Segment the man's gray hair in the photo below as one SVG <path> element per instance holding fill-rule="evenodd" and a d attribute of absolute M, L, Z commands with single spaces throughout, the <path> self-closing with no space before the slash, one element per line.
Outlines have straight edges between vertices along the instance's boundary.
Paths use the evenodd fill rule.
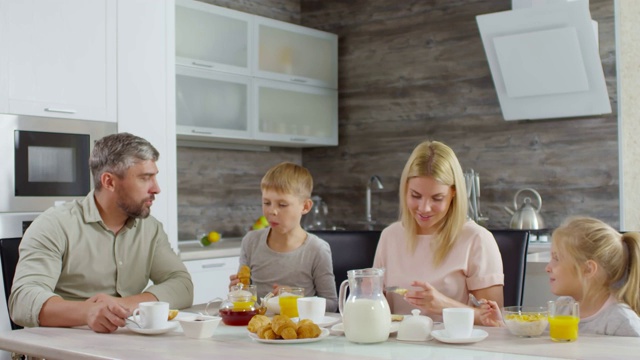
<path fill-rule="evenodd" d="M 106 172 L 112 173 L 120 178 L 124 177 L 125 173 L 130 167 L 139 162 L 148 160 L 157 161 L 159 157 L 159 153 L 156 148 L 143 138 L 127 133 L 119 133 L 106 136 L 98 140 L 95 144 L 89 160 L 89 164 L 94 182 L 94 188 L 99 191 L 102 187 L 101 180 L 101 175 Z"/>

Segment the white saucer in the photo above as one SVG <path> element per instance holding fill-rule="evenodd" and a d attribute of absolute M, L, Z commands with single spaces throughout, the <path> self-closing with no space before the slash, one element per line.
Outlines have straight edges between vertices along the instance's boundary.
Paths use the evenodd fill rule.
<path fill-rule="evenodd" d="M 320 327 L 326 327 L 334 324 L 340 321 L 341 320 L 339 317 L 335 317 L 325 316 L 320 322 L 316 322 L 316 324 Z M 297 318 L 292 318 L 291 320 L 297 323 L 300 319 L 296 317 Z"/>
<path fill-rule="evenodd" d="M 473 329 L 471 336 L 467 338 L 451 338 L 445 330 L 435 330 L 431 332 L 431 335 L 439 341 L 447 343 L 460 344 L 469 343 L 473 343 L 481 341 L 485 339 L 489 335 L 486 331 L 478 329 Z"/>
<path fill-rule="evenodd" d="M 340 323 L 333 325 L 330 330 L 337 333 L 342 334 L 344 333 L 344 327 L 343 323 Z M 394 333 L 398 331 L 399 329 L 399 323 L 397 322 L 392 322 L 391 325 L 389 333 Z"/>
<path fill-rule="evenodd" d="M 163 334 L 175 329 L 179 324 L 177 321 L 169 321 L 165 327 L 156 329 L 145 329 L 139 328 L 136 324 L 132 323 L 127 323 L 126 328 L 136 333 L 147 335 L 154 335 Z"/>

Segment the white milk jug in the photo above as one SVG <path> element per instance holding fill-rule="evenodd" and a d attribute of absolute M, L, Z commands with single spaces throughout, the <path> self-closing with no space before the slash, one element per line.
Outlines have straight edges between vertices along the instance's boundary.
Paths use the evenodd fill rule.
<path fill-rule="evenodd" d="M 383 342 L 388 339 L 391 325 L 391 314 L 389 305 L 383 293 L 383 281 L 384 269 L 370 268 L 366 269 L 354 270 L 347 271 L 348 279 L 342 282 L 339 293 L 339 309 L 342 316 L 345 336 L 349 341 L 357 343 L 372 343 Z M 345 300 L 347 287 L 349 291 L 349 297 Z"/>

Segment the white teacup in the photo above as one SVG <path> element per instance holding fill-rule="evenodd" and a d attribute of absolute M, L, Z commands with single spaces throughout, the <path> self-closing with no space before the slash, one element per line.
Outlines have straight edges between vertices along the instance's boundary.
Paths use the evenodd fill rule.
<path fill-rule="evenodd" d="M 297 299 L 297 304 L 299 319 L 308 319 L 312 320 L 316 324 L 320 322 L 324 319 L 326 304 L 326 299 L 321 297 L 303 297 Z"/>
<path fill-rule="evenodd" d="M 443 311 L 443 323 L 448 336 L 452 338 L 468 338 L 472 335 L 474 320 L 474 310 L 471 308 L 445 308 Z"/>
<path fill-rule="evenodd" d="M 168 322 L 169 308 L 169 302 L 162 302 L 156 301 L 154 302 L 143 302 L 138 305 L 139 307 L 134 310 L 132 316 L 134 321 L 140 325 L 144 329 L 158 329 L 165 328 Z"/>

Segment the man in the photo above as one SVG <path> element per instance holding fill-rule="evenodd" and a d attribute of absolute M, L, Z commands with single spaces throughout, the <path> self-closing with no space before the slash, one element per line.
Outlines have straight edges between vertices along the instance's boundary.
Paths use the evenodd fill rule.
<path fill-rule="evenodd" d="M 96 332 L 107 333 L 125 325 L 125 320 L 141 301 L 168 301 L 172 308 L 184 308 L 193 305 L 193 285 L 189 274 L 181 261 L 171 248 L 161 223 L 149 215 L 151 206 L 160 189 L 156 180 L 158 151 L 146 140 L 125 132 L 107 136 L 97 141 L 89 161 L 95 188 L 83 200 L 70 202 L 47 210 L 34 221 L 25 233 L 20 246 L 20 255 L 9 300 L 10 315 L 14 322 L 25 327 L 44 326 L 66 327 L 87 325 Z M 146 288 L 150 279 L 155 284 Z"/>

